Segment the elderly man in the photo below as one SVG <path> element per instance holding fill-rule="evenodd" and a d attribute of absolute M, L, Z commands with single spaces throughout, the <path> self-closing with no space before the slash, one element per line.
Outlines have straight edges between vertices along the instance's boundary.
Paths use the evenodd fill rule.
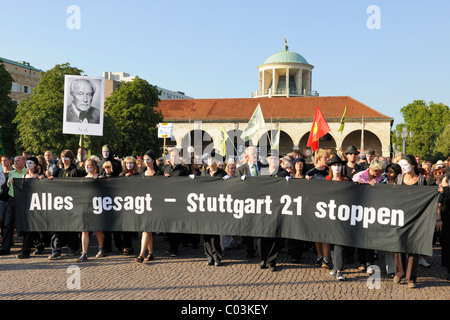
<path fill-rule="evenodd" d="M 245 151 L 245 163 L 237 168 L 236 176 L 241 178 L 244 176 L 257 176 L 260 174 L 260 170 L 265 166 L 258 161 L 258 149 L 254 146 L 248 146 Z M 251 258 L 255 256 L 256 252 L 254 248 L 254 241 L 253 237 L 244 236 L 242 239 L 242 243 L 245 244 L 247 253 L 246 258 Z"/>
<path fill-rule="evenodd" d="M 92 106 L 91 106 L 95 92 L 95 87 L 89 80 L 81 79 L 77 79 L 72 82 L 70 88 L 70 95 L 72 96 L 73 102 L 67 107 L 66 120 L 68 122 L 87 123 L 100 124 L 100 110 Z"/>
<path fill-rule="evenodd" d="M 8 193 L 9 197 L 4 220 L 3 239 L 0 249 L 0 255 L 5 255 L 10 254 L 10 250 L 13 242 L 14 229 L 15 217 L 15 209 L 16 209 L 14 197 L 13 179 L 21 179 L 26 174 L 25 159 L 23 156 L 16 156 L 14 159 L 14 169 L 9 172 L 7 185 L 9 189 Z"/>

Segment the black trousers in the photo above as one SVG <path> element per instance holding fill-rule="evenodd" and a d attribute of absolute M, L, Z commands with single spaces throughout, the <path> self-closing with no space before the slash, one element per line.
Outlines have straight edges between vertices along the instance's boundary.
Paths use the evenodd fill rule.
<path fill-rule="evenodd" d="M 223 254 L 222 249 L 220 243 L 220 236 L 218 235 L 203 235 L 205 253 L 209 262 L 214 262 L 212 261 L 219 262 L 222 260 Z"/>
<path fill-rule="evenodd" d="M 67 244 L 72 251 L 77 251 L 80 247 L 80 240 L 79 233 L 77 232 L 54 232 L 51 239 L 51 245 L 52 253 L 55 252 L 61 253 L 62 247 L 63 247 Z"/>
<path fill-rule="evenodd" d="M 277 257 L 278 257 L 281 247 L 281 243 L 279 238 L 268 238 L 262 237 L 257 239 L 258 252 L 260 257 L 261 262 L 265 262 L 267 266 L 268 265 L 271 266 L 275 266 Z"/>
<path fill-rule="evenodd" d="M 43 250 L 44 246 L 41 242 L 40 235 L 38 232 L 24 232 L 23 235 L 23 243 L 22 248 L 21 250 L 22 254 L 27 254 L 28 256 L 31 252 L 31 249 L 34 247 L 39 250 Z"/>

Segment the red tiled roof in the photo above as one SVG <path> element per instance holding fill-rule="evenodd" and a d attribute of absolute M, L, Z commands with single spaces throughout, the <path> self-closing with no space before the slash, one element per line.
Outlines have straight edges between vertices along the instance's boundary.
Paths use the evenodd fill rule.
<path fill-rule="evenodd" d="M 230 121 L 240 121 L 245 122 L 249 120 L 258 104 L 259 103 L 266 121 L 286 121 L 311 122 L 314 117 L 316 107 L 318 106 L 327 121 L 339 121 L 343 114 L 345 106 L 347 106 L 347 121 L 352 119 L 360 121 L 363 116 L 365 120 L 373 120 L 393 121 L 393 119 L 348 96 L 336 96 L 334 97 L 297 97 L 249 98 L 215 99 L 188 99 L 160 100 L 158 109 L 163 113 L 164 121 L 186 121 L 190 118 L 194 120 L 227 122 Z"/>

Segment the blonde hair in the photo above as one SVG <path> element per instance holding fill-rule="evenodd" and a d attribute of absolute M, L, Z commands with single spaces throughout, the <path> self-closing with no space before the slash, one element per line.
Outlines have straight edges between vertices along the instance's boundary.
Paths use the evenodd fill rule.
<path fill-rule="evenodd" d="M 87 159 L 85 163 L 85 168 L 86 166 L 86 165 L 89 161 L 91 163 L 94 169 L 95 174 L 96 173 L 99 173 L 99 167 L 96 160 L 91 158 L 89 159 Z"/>
<path fill-rule="evenodd" d="M 318 160 L 321 158 L 328 156 L 328 151 L 327 151 L 323 149 L 319 149 L 315 151 L 314 158 L 314 163 L 317 164 Z"/>
<path fill-rule="evenodd" d="M 128 171 L 126 167 L 126 163 L 128 162 L 132 162 L 134 164 L 133 168 L 133 172 L 131 173 L 135 173 L 138 172 L 137 164 L 136 159 L 132 156 L 127 156 L 123 161 L 122 165 L 123 171 L 124 174 L 128 172 Z"/>

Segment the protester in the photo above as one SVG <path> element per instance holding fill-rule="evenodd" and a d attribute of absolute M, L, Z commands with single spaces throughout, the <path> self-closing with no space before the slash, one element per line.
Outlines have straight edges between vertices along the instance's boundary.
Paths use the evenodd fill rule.
<path fill-rule="evenodd" d="M 148 261 L 154 260 L 153 235 L 152 231 L 143 231 L 141 237 L 141 246 L 140 251 L 138 256 L 135 260 L 136 262 L 141 263 L 145 260 Z M 141 176 L 146 177 L 162 176 L 164 174 L 161 168 L 157 166 L 156 161 L 156 153 L 152 150 L 148 150 L 143 157 L 143 164 L 142 168 L 145 169 L 141 172 Z M 144 258 L 146 253 L 148 249 L 148 254 L 146 258 Z"/>
<path fill-rule="evenodd" d="M 281 248 L 282 239 L 278 238 L 264 237 L 257 237 L 257 247 L 260 259 L 259 265 L 261 269 L 265 269 L 268 267 L 271 272 L 276 271 L 276 260 L 280 252 Z M 278 152 L 275 150 L 271 150 L 268 155 L 267 159 L 268 167 L 264 167 L 260 169 L 260 174 L 269 176 L 282 178 L 291 176 L 290 175 L 287 170 L 280 167 L 278 159 Z"/>
<path fill-rule="evenodd" d="M 344 281 L 345 277 L 343 276 L 344 262 L 344 248 L 342 245 L 334 244 L 330 244 L 331 257 L 333 266 L 331 272 L 330 270 L 330 275 L 336 276 L 336 279 L 340 281 Z M 331 181 L 349 181 L 346 175 L 344 175 L 344 168 L 346 161 L 342 160 L 339 156 L 333 155 L 327 165 L 330 169 L 329 174 L 326 178 L 326 180 Z"/>
<path fill-rule="evenodd" d="M 402 278 L 405 277 L 409 288 L 416 288 L 417 268 L 419 260 L 419 255 L 414 253 L 403 253 L 395 252 L 395 275 L 393 280 L 396 284 L 400 283 Z M 418 185 L 421 186 L 426 185 L 426 181 L 423 177 L 419 175 L 418 165 L 413 155 L 406 155 L 398 162 L 402 169 L 402 174 L 398 175 L 397 180 L 397 184 L 401 185 L 402 184 L 410 186 Z"/>
<path fill-rule="evenodd" d="M 49 257 L 50 260 L 56 260 L 62 258 L 61 251 L 64 245 L 68 244 L 70 249 L 69 250 L 68 255 L 72 256 L 76 255 L 79 249 L 80 245 L 79 232 L 59 232 L 53 232 L 51 239 L 51 245 L 52 253 Z M 69 179 L 72 178 L 80 177 L 80 174 L 75 165 L 75 158 L 73 153 L 70 149 L 66 149 L 62 151 L 60 156 L 63 166 L 58 172 L 57 178 Z M 52 176 L 50 179 L 54 178 Z"/>
<path fill-rule="evenodd" d="M 299 263 L 302 257 L 305 246 L 305 241 L 296 239 L 288 239 L 288 246 L 290 247 L 291 257 L 291 263 Z M 291 177 L 295 179 L 305 179 L 307 170 L 307 167 L 304 158 L 298 156 L 293 162 L 293 173 Z"/>
<path fill-rule="evenodd" d="M 222 264 L 221 261 L 223 257 L 223 253 L 220 241 L 220 235 L 203 234 L 205 254 L 207 258 L 207 265 L 212 265 L 219 266 Z M 218 167 L 218 162 L 223 162 L 223 157 L 213 151 L 211 154 L 206 157 L 207 164 L 207 168 L 203 171 L 202 170 L 201 176 L 215 177 L 219 177 L 223 178 L 227 175 L 225 171 Z"/>
<path fill-rule="evenodd" d="M 362 184 L 368 184 L 373 185 L 376 183 L 383 183 L 384 181 L 383 173 L 384 173 L 386 166 L 386 162 L 380 159 L 374 159 L 366 170 L 361 171 L 353 176 L 353 181 Z M 373 268 L 371 267 L 374 263 L 374 249 L 358 248 L 357 249 L 358 258 L 360 265 L 358 269 L 363 272 L 365 271 L 370 274 L 373 272 Z"/>
<path fill-rule="evenodd" d="M 180 160 L 180 151 L 176 148 L 172 148 L 169 152 L 169 161 L 171 162 L 163 166 L 164 177 L 184 176 L 188 176 L 188 172 L 185 166 L 183 166 Z M 170 254 L 171 257 L 178 257 L 178 248 L 183 239 L 183 234 L 177 233 L 166 233 L 166 235 L 169 240 L 169 249 L 166 253 Z"/>
<path fill-rule="evenodd" d="M 305 161 L 302 157 L 296 157 L 292 163 L 293 173 L 291 177 L 294 178 L 301 179 L 305 178 L 307 171 L 307 167 Z"/>
<path fill-rule="evenodd" d="M 385 183 L 395 185 L 397 184 L 397 178 L 402 172 L 400 165 L 396 163 L 392 163 L 388 165 L 387 166 L 385 170 L 386 176 L 386 178 Z M 385 257 L 386 271 L 388 277 L 393 278 L 395 275 L 395 253 L 393 252 L 385 251 L 384 253 Z"/>
<path fill-rule="evenodd" d="M 247 176 L 250 177 L 250 176 L 254 177 L 258 176 L 261 169 L 264 165 L 258 160 L 258 149 L 254 146 L 250 146 L 245 149 L 245 153 L 244 160 L 245 163 L 237 168 L 237 177 L 245 180 Z M 246 248 L 246 258 L 250 259 L 255 256 L 256 252 L 254 245 L 254 237 L 244 236 L 242 238 L 242 242 Z"/>
<path fill-rule="evenodd" d="M 113 152 L 111 148 L 108 144 L 102 146 L 102 158 L 103 159 L 98 162 L 98 166 L 100 167 L 100 173 L 102 176 L 103 172 L 103 164 L 107 161 L 111 162 L 112 168 L 113 176 L 119 176 L 122 171 L 123 171 L 121 162 L 118 160 L 114 158 L 114 156 Z"/>
<path fill-rule="evenodd" d="M 314 155 L 314 167 L 306 173 L 306 179 L 325 179 L 329 174 L 329 168 L 327 167 L 327 163 L 329 159 L 329 155 L 327 151 L 323 149 L 317 149 Z M 327 269 L 331 268 L 330 261 L 330 245 L 327 243 L 315 242 L 315 246 L 317 254 L 315 265 L 319 267 L 327 268 Z"/>
<path fill-rule="evenodd" d="M 442 186 L 443 190 L 439 198 L 439 204 L 436 225 L 436 229 L 440 234 L 439 238 L 441 246 L 441 265 L 447 269 L 446 281 L 450 281 L 450 217 L 450 188 L 449 186 L 450 176 L 448 173 L 442 182 Z"/>
<path fill-rule="evenodd" d="M 99 168 L 96 161 L 92 159 L 87 159 L 84 163 L 84 169 L 87 173 L 85 177 L 87 179 L 91 179 L 95 180 L 99 178 Z M 82 234 L 81 241 L 82 247 L 82 251 L 81 255 L 78 259 L 79 262 L 87 261 L 87 256 L 89 244 L 89 231 L 83 231 Z M 98 251 L 95 258 L 104 257 L 105 253 L 103 247 L 104 240 L 104 236 L 102 231 L 96 231 L 96 235 L 98 243 Z"/>
<path fill-rule="evenodd" d="M 56 176 L 58 172 L 59 168 L 58 161 L 55 159 L 54 158 L 53 154 L 50 150 L 46 150 L 44 154 L 44 158 L 45 158 L 47 164 L 46 173 L 47 177 L 54 176 Z"/>
<path fill-rule="evenodd" d="M 132 176 L 138 176 L 139 172 L 136 161 L 136 158 L 132 156 L 126 156 L 122 163 L 122 171 L 119 176 L 129 177 Z M 133 244 L 132 242 L 134 237 L 137 235 L 136 232 L 124 231 L 119 234 L 115 234 L 122 237 L 122 243 L 124 248 L 123 251 L 123 255 L 128 256 L 132 255 L 134 252 Z"/>
<path fill-rule="evenodd" d="M 16 204 L 14 200 L 14 195 L 13 180 L 15 179 L 22 178 L 26 174 L 25 159 L 23 156 L 16 156 L 14 159 L 14 169 L 9 172 L 8 176 L 7 187 L 9 188 L 8 193 L 8 201 L 3 222 L 4 226 L 2 230 L 3 235 L 3 239 L 0 248 L 0 255 L 9 255 L 13 243 L 14 231 L 15 218 L 16 210 Z"/>
<path fill-rule="evenodd" d="M 35 254 L 39 254 L 43 252 L 45 248 L 41 241 L 41 237 L 39 232 L 22 232 L 23 240 L 22 248 L 18 254 L 17 258 L 21 259 L 25 259 L 30 257 L 31 250 L 34 246 L 36 249 Z M 39 162 L 36 157 L 29 157 L 26 161 L 26 169 L 27 167 L 26 174 L 22 177 L 25 179 L 35 179 L 37 178 L 42 179 L 44 175 L 40 175 L 40 171 Z"/>
<path fill-rule="evenodd" d="M 357 162 L 357 157 L 358 159 L 359 152 L 355 146 L 352 145 L 347 148 L 345 152 L 345 156 L 347 160 L 346 164 L 343 167 L 343 172 L 346 177 L 350 180 L 352 180 L 353 176 L 360 171 L 364 170 L 363 169 Z"/>
<path fill-rule="evenodd" d="M 3 235 L 3 223 L 5 216 L 9 198 L 8 191 L 9 193 L 9 189 L 7 184 L 8 180 L 8 176 L 9 172 L 13 170 L 12 164 L 11 161 L 11 157 L 8 155 L 4 155 L 1 159 L 1 169 L 3 173 L 4 180 L 2 184 L 0 186 L 0 226 L 2 233 L 2 237 Z M 0 174 L 0 179 L 1 177 L 1 172 Z"/>
<path fill-rule="evenodd" d="M 315 151 L 314 158 L 314 168 L 310 169 L 306 174 L 306 179 L 324 179 L 328 176 L 329 172 L 329 168 L 326 165 L 329 159 L 329 156 L 327 151 L 323 149 L 319 149 Z"/>

